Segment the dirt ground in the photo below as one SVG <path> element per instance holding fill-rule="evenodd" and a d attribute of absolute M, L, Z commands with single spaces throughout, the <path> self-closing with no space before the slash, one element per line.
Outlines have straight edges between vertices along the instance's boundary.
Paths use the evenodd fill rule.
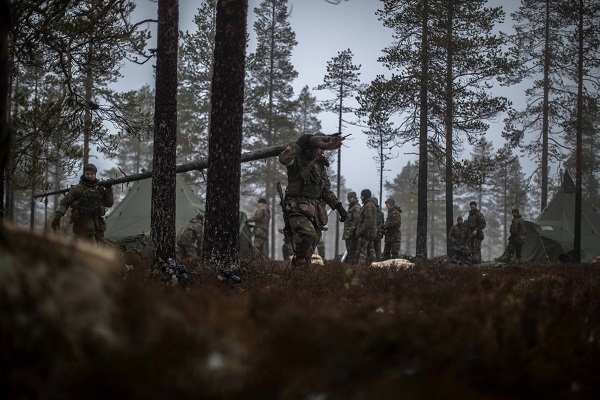
<path fill-rule="evenodd" d="M 161 269 L 153 269 L 142 257 L 116 260 L 117 270 L 98 270 L 64 256 L 43 256 L 27 251 L 16 254 L 4 250 L 0 254 L 0 391 L 6 399 L 193 399 L 418 399 L 597 398 L 600 394 L 600 265 L 505 265 L 501 267 L 461 266 L 425 261 L 408 270 L 352 266 L 334 260 L 303 270 L 293 270 L 287 262 L 245 259 L 237 273 L 243 284 L 218 279 L 216 268 L 199 264 L 197 259 L 183 260 L 188 278 L 174 285 Z"/>

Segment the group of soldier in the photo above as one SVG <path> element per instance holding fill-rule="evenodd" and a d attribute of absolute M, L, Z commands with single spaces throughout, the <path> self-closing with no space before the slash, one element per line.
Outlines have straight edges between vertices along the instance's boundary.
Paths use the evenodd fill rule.
<path fill-rule="evenodd" d="M 345 223 L 343 236 L 346 246 L 345 262 L 353 264 L 357 263 L 362 264 L 399 257 L 401 240 L 401 209 L 397 206 L 393 198 L 387 199 L 385 203 L 387 210 L 387 219 L 381 210 L 377 198 L 373 197 L 369 189 L 363 189 L 360 196 L 362 206 L 359 204 L 356 191 L 347 193 L 348 205 L 348 217 Z M 385 238 L 383 253 L 381 249 L 381 240 Z"/>
<path fill-rule="evenodd" d="M 479 263 L 482 261 L 481 250 L 481 244 L 484 238 L 483 230 L 486 228 L 486 222 L 483 213 L 478 209 L 476 201 L 471 201 L 469 213 L 466 223 L 461 216 L 457 217 L 457 223 L 453 225 L 448 234 L 448 240 L 450 245 L 451 255 L 451 262 L 456 263 Z M 515 208 L 511 210 L 513 218 L 510 228 L 510 234 L 505 256 L 497 261 L 507 262 L 515 260 L 518 262 L 522 261 L 522 250 L 526 237 L 526 229 L 525 222 L 520 214 L 519 209 Z"/>
<path fill-rule="evenodd" d="M 362 190 L 360 195 L 361 207 L 355 191 L 347 193 L 348 211 L 331 189 L 328 173 L 329 161 L 324 155 L 325 151 L 339 149 L 345 139 L 340 135 L 306 134 L 288 145 L 279 155 L 279 162 L 286 167 L 288 179 L 283 206 L 289 234 L 284 238 L 284 257 L 291 255 L 292 265 L 298 267 L 310 264 L 313 253 L 318 249 L 320 256 L 325 256 L 322 235 L 328 222 L 327 206 L 338 212 L 339 222 L 345 222 L 343 234 L 347 252 L 344 262 L 365 264 L 400 257 L 401 230 L 401 210 L 392 198 L 386 199 L 387 217 L 382 212 L 377 199 L 373 197 L 369 189 Z M 106 207 L 111 207 L 114 202 L 112 187 L 100 185 L 96 177 L 97 169 L 93 164 L 86 164 L 79 182 L 62 199 L 52 222 L 52 229 L 57 230 L 60 226 L 60 222 L 70 206 L 74 234 L 78 237 L 97 244 L 104 243 Z M 449 232 L 448 237 L 453 262 L 481 262 L 481 244 L 484 238 L 485 217 L 472 200 L 466 224 L 460 216 Z M 197 215 L 178 235 L 179 257 L 189 257 L 201 254 L 203 215 Z M 254 216 L 247 221 L 254 224 L 253 243 L 256 252 L 268 258 L 267 245 L 268 231 L 271 215 L 266 199 L 260 198 Z M 517 209 L 513 209 L 513 217 L 506 257 L 521 260 L 522 247 L 525 240 L 525 224 Z M 381 240 L 385 246 L 381 252 Z"/>

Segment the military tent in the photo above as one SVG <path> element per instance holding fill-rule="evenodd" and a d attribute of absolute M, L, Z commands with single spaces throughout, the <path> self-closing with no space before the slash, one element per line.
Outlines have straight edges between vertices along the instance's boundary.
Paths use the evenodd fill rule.
<path fill-rule="evenodd" d="M 569 173 L 565 172 L 561 187 L 547 206 L 537 218 L 531 221 L 526 221 L 527 233 L 526 241 L 523 246 L 522 255 L 523 261 L 534 262 L 552 262 L 559 261 L 559 257 L 565 255 L 573 250 L 575 214 L 575 185 Z M 591 262 L 595 257 L 600 256 L 600 214 L 582 198 L 581 233 L 581 262 L 586 263 Z"/>
<path fill-rule="evenodd" d="M 105 238 L 111 243 L 127 237 L 131 237 L 150 232 L 151 220 L 151 204 L 152 178 L 134 182 L 126 196 L 114 208 L 106 218 L 107 227 Z M 204 214 L 204 206 L 201 200 L 181 178 L 177 175 L 176 182 L 176 234 L 197 214 Z M 247 218 L 246 213 L 240 212 L 240 251 L 247 251 L 251 250 L 251 233 L 245 222 Z"/>

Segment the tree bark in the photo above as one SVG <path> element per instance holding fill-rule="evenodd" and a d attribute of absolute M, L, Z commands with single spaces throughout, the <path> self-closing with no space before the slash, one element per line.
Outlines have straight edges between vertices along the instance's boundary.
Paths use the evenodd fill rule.
<path fill-rule="evenodd" d="M 8 128 L 8 111 L 9 73 L 9 66 L 8 37 L 10 25 L 10 0 L 1 0 L 0 5 L 0 150 L 0 221 L 4 216 L 4 208 L 5 166 L 9 156 L 10 144 L 10 134 Z"/>
<path fill-rule="evenodd" d="M 427 96 L 428 90 L 428 24 L 428 15 L 429 9 L 428 0 L 424 0 L 423 3 L 421 56 L 420 97 L 420 124 L 419 147 L 419 171 L 418 180 L 417 221 L 416 257 L 421 260 L 427 260 L 427 192 L 428 164 L 427 135 L 428 130 L 427 126 L 428 108 Z"/>
<path fill-rule="evenodd" d="M 212 103 L 209 145 L 205 226 L 205 233 L 202 258 L 204 262 L 220 267 L 238 268 L 239 264 L 239 216 L 242 132 L 246 49 L 246 32 L 248 0 L 218 0 L 217 7 L 214 63 L 214 73 L 212 81 Z"/>
<path fill-rule="evenodd" d="M 574 244 L 573 245 L 575 259 L 579 262 L 581 259 L 581 231 L 582 225 L 581 221 L 582 213 L 582 170 L 583 166 L 582 157 L 583 150 L 582 146 L 583 132 L 583 103 L 584 53 L 584 13 L 583 0 L 579 0 L 578 5 L 579 20 L 578 21 L 578 81 L 577 104 L 576 135 L 576 165 L 575 198 Z"/>
<path fill-rule="evenodd" d="M 154 146 L 152 192 L 151 215 L 151 234 L 156 250 L 155 259 L 167 260 L 175 257 L 176 174 L 177 101 L 177 67 L 179 4 L 178 0 L 158 0 L 158 16 L 157 49 L 154 133 Z"/>

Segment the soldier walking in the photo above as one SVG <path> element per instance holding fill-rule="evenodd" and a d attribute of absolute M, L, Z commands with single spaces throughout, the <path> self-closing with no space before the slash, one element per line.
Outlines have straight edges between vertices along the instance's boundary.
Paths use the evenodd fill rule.
<path fill-rule="evenodd" d="M 312 255 L 321 238 L 323 227 L 328 223 L 328 217 L 323 203 L 338 211 L 341 223 L 347 219 L 347 213 L 342 204 L 331 189 L 328 173 L 329 161 L 323 156 L 325 151 L 339 149 L 344 139 L 340 134 L 328 135 L 319 133 L 314 135 L 307 134 L 303 135 L 295 142 L 288 144 L 279 156 L 279 161 L 287 168 L 288 182 L 285 197 L 285 209 L 293 235 L 294 255 L 292 259 L 292 266 L 297 267 L 310 265 Z"/>
<path fill-rule="evenodd" d="M 55 212 L 51 227 L 56 231 L 60 226 L 61 219 L 66 213 L 69 207 L 71 208 L 71 215 L 69 223 L 73 223 L 73 232 L 77 238 L 88 241 L 93 244 L 105 244 L 104 233 L 106 230 L 106 223 L 103 216 L 106 214 L 106 207 L 111 207 L 114 203 L 114 196 L 112 187 L 100 186 L 99 181 L 96 177 L 97 169 L 94 164 L 86 164 L 81 177 L 79 183 L 72 187 L 61 200 L 58 207 Z"/>

